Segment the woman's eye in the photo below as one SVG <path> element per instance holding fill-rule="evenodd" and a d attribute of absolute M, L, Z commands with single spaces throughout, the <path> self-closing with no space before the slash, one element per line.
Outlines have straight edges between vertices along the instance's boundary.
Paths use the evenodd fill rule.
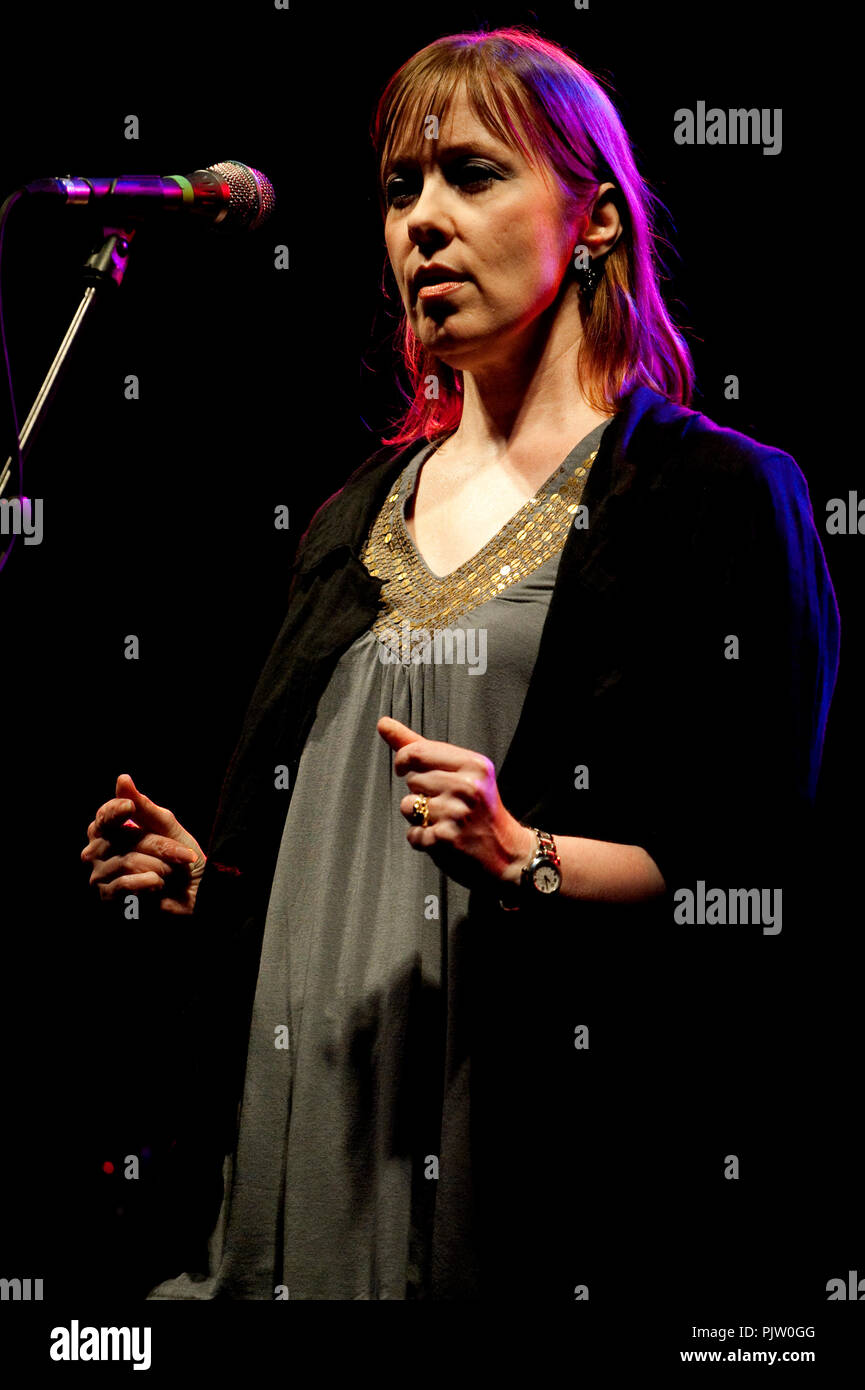
<path fill-rule="evenodd" d="M 386 188 L 386 199 L 388 206 L 395 206 L 400 204 L 401 200 L 407 196 L 402 190 L 405 180 L 395 178 L 388 181 Z"/>
<path fill-rule="evenodd" d="M 464 167 L 457 171 L 457 177 L 462 181 L 469 184 L 484 183 L 490 182 L 498 176 L 491 170 L 487 167 L 479 165 L 469 165 Z M 475 175 L 472 177 L 466 177 L 471 175 Z"/>
<path fill-rule="evenodd" d="M 462 188 L 485 187 L 500 177 L 490 167 L 479 165 L 465 165 L 453 170 L 448 177 Z M 415 178 L 410 181 L 403 178 L 393 178 L 386 184 L 386 197 L 388 206 L 401 206 L 414 195 Z"/>

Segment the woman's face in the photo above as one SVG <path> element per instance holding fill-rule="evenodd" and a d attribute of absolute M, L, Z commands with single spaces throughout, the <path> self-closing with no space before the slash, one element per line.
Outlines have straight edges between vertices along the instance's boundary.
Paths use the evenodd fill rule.
<path fill-rule="evenodd" d="M 551 172 L 545 179 L 518 151 L 496 139 L 474 115 L 464 94 L 455 97 L 436 138 L 423 138 L 419 159 L 395 150 L 396 160 L 385 173 L 387 211 L 385 237 L 388 254 L 413 332 L 422 343 L 453 368 L 472 369 L 494 360 L 508 342 L 525 336 L 533 322 L 554 301 L 571 258 L 582 220 L 574 213 L 568 214 L 565 194 Z M 424 290 L 413 278 L 422 266 L 443 265 L 442 280 L 462 277 L 459 285 L 438 291 Z"/>

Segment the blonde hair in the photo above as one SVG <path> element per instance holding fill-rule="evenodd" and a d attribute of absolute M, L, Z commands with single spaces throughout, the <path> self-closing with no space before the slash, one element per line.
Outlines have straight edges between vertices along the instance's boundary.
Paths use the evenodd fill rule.
<path fill-rule="evenodd" d="M 387 211 L 385 181 L 393 153 L 410 131 L 419 139 L 426 116 L 434 113 L 441 122 L 455 93 L 463 88 L 476 115 L 494 135 L 555 172 L 576 209 L 588 210 L 602 182 L 611 182 L 624 231 L 606 257 L 590 313 L 583 315 L 583 337 L 577 363 L 579 386 L 594 409 L 611 412 L 635 385 L 647 385 L 674 402 L 690 405 L 695 375 L 690 351 L 665 306 L 659 284 L 661 269 L 655 220 L 662 204 L 638 171 L 628 136 L 616 109 L 596 78 L 564 49 L 523 26 L 444 36 L 417 52 L 392 76 L 378 102 L 371 133 L 379 165 L 379 197 L 383 218 Z M 414 335 L 404 311 L 395 336 L 411 385 L 407 408 L 396 422 L 397 435 L 384 444 L 407 444 L 421 437 L 435 438 L 456 428 L 462 412 L 462 373 L 437 359 Z M 438 399 L 428 399 L 425 382 L 431 374 L 438 378 Z"/>

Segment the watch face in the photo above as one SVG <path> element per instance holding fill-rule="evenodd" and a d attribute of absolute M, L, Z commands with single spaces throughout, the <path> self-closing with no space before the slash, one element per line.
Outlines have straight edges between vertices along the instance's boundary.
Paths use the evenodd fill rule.
<path fill-rule="evenodd" d="M 559 889 L 561 882 L 561 872 L 551 863 L 547 862 L 539 865 L 534 871 L 533 880 L 536 888 L 543 893 L 554 893 Z"/>

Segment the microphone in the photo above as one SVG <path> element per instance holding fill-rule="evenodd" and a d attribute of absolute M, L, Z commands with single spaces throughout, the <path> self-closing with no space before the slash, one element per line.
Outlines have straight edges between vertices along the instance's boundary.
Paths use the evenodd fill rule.
<path fill-rule="evenodd" d="M 84 178 L 69 175 L 35 181 L 25 185 L 22 191 L 28 195 L 61 199 L 66 205 L 86 206 L 98 201 L 113 211 L 144 215 L 154 212 L 183 210 L 203 216 L 220 228 L 256 230 L 268 218 L 274 207 L 275 196 L 272 184 L 260 171 L 238 161 L 226 161 L 196 170 L 187 176 L 129 176 Z"/>

